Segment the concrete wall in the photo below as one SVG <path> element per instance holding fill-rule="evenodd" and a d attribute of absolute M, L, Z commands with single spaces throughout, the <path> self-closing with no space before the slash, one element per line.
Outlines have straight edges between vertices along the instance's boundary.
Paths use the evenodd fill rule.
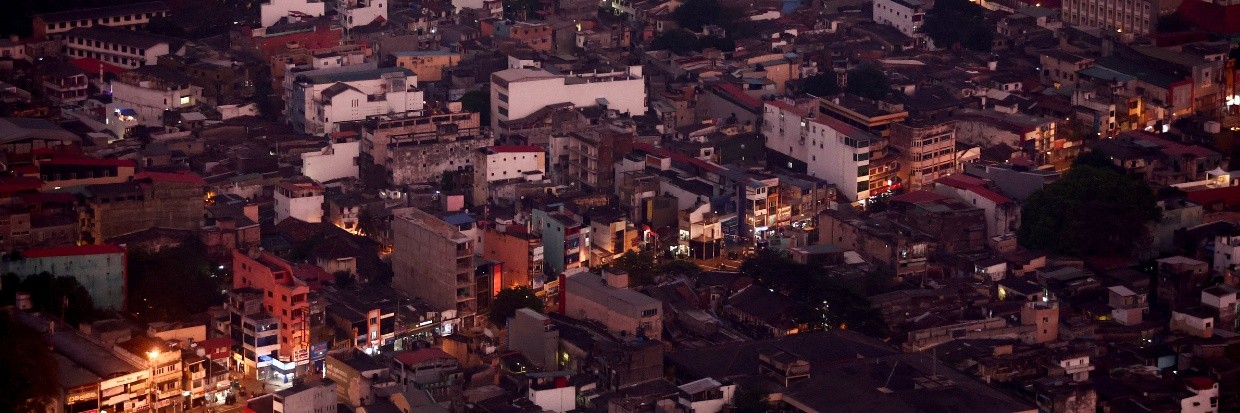
<path fill-rule="evenodd" d="M 352 142 L 334 143 L 319 152 L 302 153 L 302 174 L 320 183 L 336 179 L 349 177 L 356 178 L 359 172 L 357 158 L 360 152 L 360 141 L 350 141 Z"/>
<path fill-rule="evenodd" d="M 90 294 L 95 306 L 102 309 L 123 310 L 126 304 L 127 273 L 126 254 L 123 250 L 118 252 L 110 253 L 88 254 L 78 247 L 58 247 L 70 250 L 81 250 L 83 255 L 73 255 L 51 256 L 0 262 L 0 273 L 16 273 L 20 278 L 47 272 L 55 276 L 69 276 L 75 278 Z"/>
<path fill-rule="evenodd" d="M 261 25 L 265 28 L 273 25 L 282 18 L 295 11 L 316 17 L 325 15 L 325 3 L 321 1 L 301 0 L 271 0 L 271 2 L 260 6 Z"/>

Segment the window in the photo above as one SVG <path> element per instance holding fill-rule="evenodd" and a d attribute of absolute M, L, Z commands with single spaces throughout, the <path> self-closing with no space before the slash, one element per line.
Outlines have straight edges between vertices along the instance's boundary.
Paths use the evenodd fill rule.
<path fill-rule="evenodd" d="M 657 314 L 657 309 L 647 309 L 642 312 L 642 316 L 643 318 L 656 316 Z"/>

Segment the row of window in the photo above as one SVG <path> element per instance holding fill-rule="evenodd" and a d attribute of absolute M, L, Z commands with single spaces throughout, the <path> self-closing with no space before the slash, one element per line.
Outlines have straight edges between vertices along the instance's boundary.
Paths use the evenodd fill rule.
<path fill-rule="evenodd" d="M 116 16 L 91 19 L 85 19 L 68 22 L 51 23 L 47 24 L 47 30 L 66 29 L 80 27 L 90 27 L 94 24 L 107 25 L 110 23 L 130 22 L 153 18 L 156 14 L 152 12 L 143 14 L 134 14 L 122 16 Z"/>
<path fill-rule="evenodd" d="M 126 45 L 120 45 L 113 43 L 104 42 L 97 40 L 76 37 L 69 39 L 69 43 L 103 49 L 107 50 L 108 49 L 125 53 L 145 56 L 146 50 L 137 47 L 133 47 Z"/>
<path fill-rule="evenodd" d="M 105 54 L 89 51 L 70 48 L 67 53 L 72 57 L 85 58 L 91 58 L 106 62 L 128 66 L 138 66 L 143 62 L 137 59 L 109 54 Z"/>

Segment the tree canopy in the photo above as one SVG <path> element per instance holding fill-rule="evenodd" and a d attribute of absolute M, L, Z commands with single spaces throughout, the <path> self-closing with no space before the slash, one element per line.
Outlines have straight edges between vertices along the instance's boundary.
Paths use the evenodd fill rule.
<path fill-rule="evenodd" d="M 681 27 L 697 32 L 701 31 L 703 25 L 717 24 L 722 16 L 723 7 L 718 0 L 687 0 L 680 5 L 672 14 L 673 20 Z"/>
<path fill-rule="evenodd" d="M 624 271 L 628 274 L 630 286 L 638 286 L 654 284 L 655 279 L 659 272 L 659 268 L 655 263 L 655 258 L 652 252 L 645 251 L 641 252 L 627 251 L 614 261 L 611 266 Z"/>
<path fill-rule="evenodd" d="M 153 253 L 138 250 L 130 253 L 129 294 L 129 309 L 144 321 L 162 321 L 179 320 L 207 310 L 211 305 L 222 303 L 225 278 L 211 263 L 205 255 L 206 248 L 194 239 L 180 246 Z"/>
<path fill-rule="evenodd" d="M 490 109 L 490 94 L 485 90 L 474 90 L 465 93 L 461 96 L 460 101 L 464 110 L 471 112 L 475 112 L 480 114 L 480 123 L 483 125 L 490 125 Z"/>
<path fill-rule="evenodd" d="M 867 299 L 825 272 L 822 268 L 798 263 L 769 251 L 763 251 L 742 263 L 739 271 L 763 285 L 785 294 L 802 305 L 807 310 L 797 316 L 799 323 L 807 323 L 811 329 L 825 325 L 830 328 L 850 329 L 870 336 L 884 338 L 890 333 L 880 312 L 871 306 Z"/>
<path fill-rule="evenodd" d="M 46 272 L 40 274 L 23 277 L 11 273 L 4 276 L 2 284 L 3 288 L 2 293 L 3 305 L 14 304 L 17 291 L 24 291 L 30 294 L 33 309 L 63 318 L 66 322 L 75 325 L 92 319 L 95 311 L 93 300 L 88 291 L 80 283 L 77 279 L 67 275 L 56 276 Z"/>
<path fill-rule="evenodd" d="M 508 319 L 514 316 L 517 311 L 523 308 L 529 308 L 540 313 L 545 311 L 545 306 L 541 299 L 536 296 L 533 290 L 528 287 L 521 286 L 501 290 L 496 296 L 487 312 L 487 320 L 494 325 L 501 326 L 505 325 Z"/>
<path fill-rule="evenodd" d="M 16 321 L 8 311 L 0 311 L 0 350 L 0 390 L 0 411 L 9 412 L 43 412 L 44 404 L 52 402 L 59 395 L 56 362 L 52 355 L 51 346 L 39 332 Z"/>
<path fill-rule="evenodd" d="M 926 14 L 922 30 L 933 40 L 935 47 L 951 47 L 958 44 L 968 49 L 982 52 L 990 51 L 993 42 L 994 28 L 984 18 L 985 9 L 978 5 L 967 0 L 938 0 Z"/>
<path fill-rule="evenodd" d="M 886 74 L 877 68 L 868 65 L 859 67 L 848 72 L 847 83 L 847 92 L 852 94 L 872 99 L 880 99 L 887 95 L 890 91 L 890 84 Z"/>
<path fill-rule="evenodd" d="M 815 96 L 820 97 L 836 95 L 840 92 L 836 74 L 833 72 L 821 73 L 805 78 L 802 88 L 802 92 Z"/>
<path fill-rule="evenodd" d="M 1022 223 L 1017 233 L 1019 242 L 1026 247 L 1079 256 L 1129 254 L 1148 241 L 1147 223 L 1159 218 L 1160 214 L 1154 193 L 1144 181 L 1124 175 L 1109 167 L 1098 165 L 1099 161 L 1080 161 L 1055 182 L 1032 194 L 1022 205 Z"/>

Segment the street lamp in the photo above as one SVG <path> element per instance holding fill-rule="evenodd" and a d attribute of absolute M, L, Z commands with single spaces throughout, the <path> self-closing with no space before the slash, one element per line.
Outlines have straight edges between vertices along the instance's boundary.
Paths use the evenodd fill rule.
<path fill-rule="evenodd" d="M 147 390 L 149 410 L 155 411 L 154 400 L 154 390 L 157 384 L 155 378 L 155 363 L 160 353 L 157 348 L 147 352 L 148 359 L 148 363 L 151 373 L 149 380 L 148 391 Z"/>

